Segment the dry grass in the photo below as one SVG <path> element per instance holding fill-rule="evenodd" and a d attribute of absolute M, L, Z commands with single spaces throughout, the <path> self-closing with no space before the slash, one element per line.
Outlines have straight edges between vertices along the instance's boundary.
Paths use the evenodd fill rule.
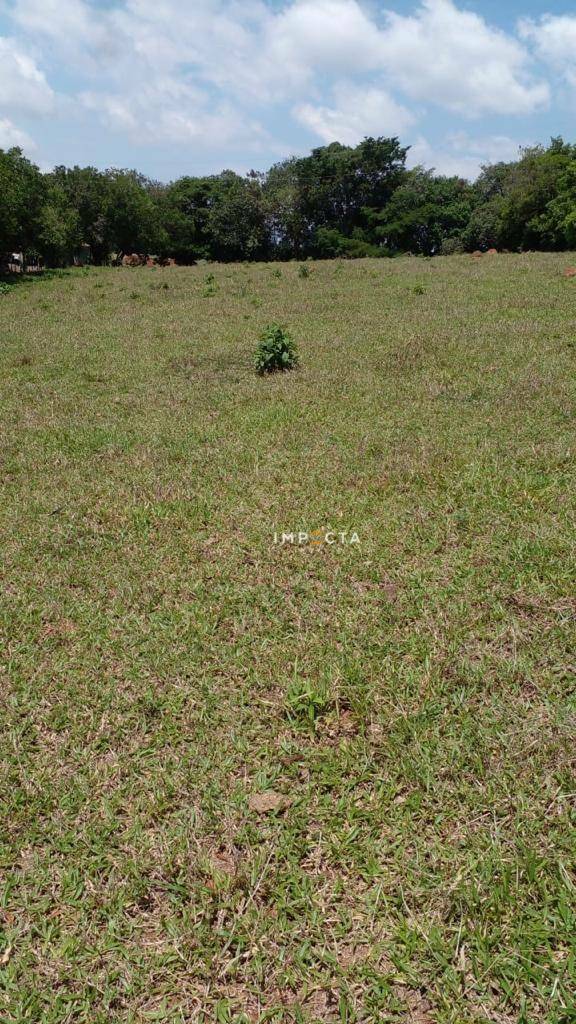
<path fill-rule="evenodd" d="M 574 283 L 561 276 L 570 256 L 530 255 L 316 264 L 305 279 L 296 266 L 220 266 L 208 268 L 75 271 L 16 287 L 0 297 L 2 702 L 3 776 L 1 1019 L 7 1022 L 358 1022 L 566 1024 L 575 1018 L 574 733 Z M 302 367 L 295 373 L 260 380 L 251 369 L 256 338 L 271 319 L 287 325 L 299 345 Z M 357 531 L 361 544 L 274 545 L 274 531 Z"/>

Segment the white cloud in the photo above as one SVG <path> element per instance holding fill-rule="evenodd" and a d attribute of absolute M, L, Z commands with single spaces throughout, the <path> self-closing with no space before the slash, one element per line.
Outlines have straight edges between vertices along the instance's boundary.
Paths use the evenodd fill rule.
<path fill-rule="evenodd" d="M 435 103 L 465 116 L 475 116 L 492 112 L 499 114 L 527 114 L 544 105 L 549 101 L 549 89 L 547 83 L 531 81 L 527 76 L 529 61 L 528 53 L 517 40 L 490 26 L 475 13 L 459 10 L 451 0 L 425 0 L 415 15 L 407 17 L 388 12 L 386 28 L 381 37 L 381 56 L 390 76 L 407 95 L 417 99 Z"/>
<path fill-rule="evenodd" d="M 271 51 L 272 63 L 299 67 L 305 76 L 313 71 L 325 73 L 330 72 L 342 75 L 360 70 L 377 69 L 381 63 L 381 37 L 375 25 L 355 0 L 297 0 L 268 25 L 267 42 Z"/>
<path fill-rule="evenodd" d="M 19 129 L 7 118 L 0 117 L 0 149 L 8 149 L 12 147 L 18 147 L 30 154 L 36 149 L 36 145 L 27 133 Z"/>
<path fill-rule="evenodd" d="M 408 110 L 397 103 L 385 90 L 375 87 L 363 87 L 349 83 L 340 83 L 334 88 L 332 106 L 305 104 L 296 107 L 294 112 L 297 119 L 316 134 L 325 142 L 339 141 L 345 144 L 356 145 L 365 135 L 398 135 L 414 121 L 414 115 Z"/>
<path fill-rule="evenodd" d="M 34 115 L 45 115 L 52 111 L 54 104 L 54 95 L 44 76 L 31 56 L 22 49 L 14 39 L 0 36 L 0 112 L 11 114 L 18 112 Z"/>
<path fill-rule="evenodd" d="M 531 28 L 525 22 L 521 38 L 491 27 L 481 16 L 459 8 L 453 0 L 422 0 L 409 16 L 377 9 L 384 0 L 339 0 L 284 0 L 280 8 L 267 0 L 122 0 L 105 6 L 94 0 L 14 0 L 9 8 L 21 38 L 38 46 L 38 52 L 77 76 L 77 108 L 85 117 L 88 110 L 110 129 L 140 143 L 202 143 L 219 149 L 232 141 L 246 148 L 268 142 L 259 121 L 280 104 L 322 140 L 358 141 L 365 134 L 400 134 L 417 120 L 416 103 L 419 117 L 433 105 L 465 117 L 528 114 L 549 102 L 548 83 L 533 78 L 528 43 L 535 44 Z M 20 70 L 14 71 L 14 44 L 12 40 L 12 68 L 5 71 L 0 50 L 0 96 L 5 76 L 8 97 L 46 114 L 55 99 L 41 71 L 19 43 Z M 549 48 L 553 46 L 551 23 L 560 19 L 544 19 Z M 465 158 L 472 167 L 474 152 Z"/>
<path fill-rule="evenodd" d="M 39 33 L 56 38 L 64 44 L 71 42 L 76 44 L 80 41 L 85 42 L 92 39 L 97 23 L 94 12 L 81 0 L 22 0 L 18 0 L 13 10 L 13 18 L 18 25 L 29 33 Z"/>
<path fill-rule="evenodd" d="M 477 178 L 481 170 L 482 166 L 502 161 L 507 162 L 518 158 L 520 143 L 506 136 L 497 135 L 475 138 L 463 132 L 457 132 L 447 137 L 444 144 L 435 146 L 420 135 L 409 151 L 407 162 L 410 167 L 421 165 L 434 168 L 440 175 L 457 176 L 473 180 Z"/>
<path fill-rule="evenodd" d="M 108 126 L 128 136 L 136 143 L 152 143 L 169 142 L 179 144 L 198 142 L 217 147 L 241 140 L 245 148 L 253 146 L 264 134 L 258 123 L 244 117 L 230 104 L 223 101 L 216 105 L 210 103 L 205 93 L 192 85 L 169 76 L 144 83 L 136 90 L 127 89 L 123 94 L 84 91 L 79 100 L 86 108 L 97 112 Z"/>
<path fill-rule="evenodd" d="M 571 85 L 576 85 L 576 16 L 572 15 L 555 16 L 545 15 L 538 21 L 531 19 L 522 19 L 519 24 L 519 32 L 522 38 L 533 45 L 538 56 L 544 61 L 549 64 L 554 71 L 565 76 Z"/>

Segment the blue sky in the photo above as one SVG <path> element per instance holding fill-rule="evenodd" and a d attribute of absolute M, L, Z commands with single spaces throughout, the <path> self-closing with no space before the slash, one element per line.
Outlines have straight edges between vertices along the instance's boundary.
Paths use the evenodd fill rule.
<path fill-rule="evenodd" d="M 410 161 L 436 167 L 440 172 L 475 177 L 482 163 L 514 157 L 519 148 L 560 134 L 573 141 L 576 100 L 576 4 L 557 0 L 341 0 L 0 0 L 0 146 L 19 145 L 45 169 L 57 163 L 133 167 L 160 180 L 233 168 L 240 171 L 266 168 L 279 159 L 337 139 L 353 145 L 365 135 L 398 135 L 411 149 Z"/>

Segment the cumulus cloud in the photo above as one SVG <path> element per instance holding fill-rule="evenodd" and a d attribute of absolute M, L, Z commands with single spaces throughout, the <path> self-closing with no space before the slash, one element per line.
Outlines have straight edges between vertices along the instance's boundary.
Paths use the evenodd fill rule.
<path fill-rule="evenodd" d="M 12 121 L 7 118 L 0 117 L 0 148 L 5 149 L 9 149 L 13 147 L 18 147 L 30 154 L 36 149 L 36 145 L 30 136 L 25 132 L 19 129 Z"/>
<path fill-rule="evenodd" d="M 408 96 L 438 104 L 459 114 L 475 116 L 492 112 L 499 114 L 526 114 L 546 105 L 549 99 L 549 88 L 546 82 L 530 80 L 529 73 L 529 54 L 516 39 L 489 25 L 477 14 L 458 9 L 451 0 L 425 0 L 415 15 L 403 16 L 388 12 L 386 26 L 381 39 L 382 60 L 396 83 Z"/>
<path fill-rule="evenodd" d="M 550 96 L 547 82 L 534 77 L 530 47 L 544 57 L 561 46 L 561 33 L 554 18 L 524 24 L 516 35 L 500 31 L 477 14 L 460 8 L 454 0 L 414 0 L 411 14 L 397 14 L 380 6 L 381 0 L 285 0 L 280 4 L 267 0 L 124 0 L 104 5 L 94 0 L 10 0 L 9 8 L 20 43 L 10 41 L 9 68 L 0 49 L 0 95 L 5 77 L 4 95 L 30 110 L 47 112 L 55 99 L 38 64 L 26 54 L 33 43 L 46 66 L 64 66 L 75 79 L 74 102 L 82 115 L 95 117 L 110 130 L 147 144 L 199 143 L 217 149 L 232 143 L 248 150 L 266 144 L 270 152 L 277 143 L 267 137 L 261 124 L 280 107 L 282 122 L 289 115 L 323 141 L 357 142 L 364 134 L 400 134 L 435 107 L 467 119 L 490 115 L 526 115 L 547 105 Z M 566 48 L 556 58 L 571 67 Z M 472 166 L 474 152 L 466 157 Z"/>
<path fill-rule="evenodd" d="M 507 136 L 497 135 L 475 138 L 464 132 L 456 132 L 448 136 L 442 146 L 433 146 L 420 135 L 410 149 L 407 162 L 410 167 L 421 165 L 434 168 L 438 173 L 450 176 L 457 176 L 472 180 L 480 173 L 482 166 L 502 161 L 506 162 L 517 159 L 521 144 Z"/>
<path fill-rule="evenodd" d="M 124 94 L 85 91 L 79 98 L 86 109 L 96 111 L 108 126 L 130 137 L 133 142 L 150 144 L 163 141 L 180 144 L 199 142 L 216 147 L 241 140 L 248 149 L 265 134 L 258 122 L 242 118 L 231 104 L 222 101 L 217 106 L 210 104 L 204 92 L 187 83 L 171 77 L 166 76 L 151 83 L 145 83 L 136 91 L 127 90 Z"/>
<path fill-rule="evenodd" d="M 14 39 L 0 36 L 0 111 L 8 113 L 20 112 L 30 115 L 46 115 L 54 109 L 54 95 L 43 74 L 32 57 L 20 47 Z"/>
<path fill-rule="evenodd" d="M 298 120 L 326 142 L 339 141 L 345 144 L 356 145 L 365 135 L 398 135 L 414 122 L 414 115 L 406 108 L 398 104 L 385 90 L 375 87 L 363 87 L 347 83 L 340 83 L 334 88 L 332 105 L 328 106 L 305 103 L 295 108 L 294 114 Z"/>
<path fill-rule="evenodd" d="M 313 71 L 343 75 L 361 70 L 377 69 L 381 64 L 381 35 L 374 23 L 355 0 L 298 0 L 267 24 L 267 43 L 271 51 L 273 65 L 298 66 L 303 76 Z"/>
<path fill-rule="evenodd" d="M 565 76 L 571 85 L 576 85 L 576 15 L 553 16 L 547 15 L 538 20 L 528 19 L 522 19 L 519 24 L 519 33 L 523 39 L 532 44 L 539 58 L 549 64 L 552 69 L 558 73 Z"/>

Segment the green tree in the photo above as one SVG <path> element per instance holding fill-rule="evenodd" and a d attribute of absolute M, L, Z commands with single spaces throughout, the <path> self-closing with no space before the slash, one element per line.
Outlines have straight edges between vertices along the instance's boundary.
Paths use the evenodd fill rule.
<path fill-rule="evenodd" d="M 210 252 L 214 259 L 226 261 L 244 259 L 264 259 L 268 253 L 268 239 L 266 221 L 262 198 L 262 185 L 260 176 L 253 172 L 244 179 L 232 171 L 225 171 L 213 180 L 213 202 L 210 209 L 208 223 Z"/>
<path fill-rule="evenodd" d="M 83 168 L 76 166 L 70 169 L 59 165 L 48 177 L 55 187 L 64 191 L 70 206 L 76 211 L 78 219 L 78 242 L 90 245 L 93 259 L 97 262 L 104 262 L 114 247 L 110 234 L 110 227 L 107 218 L 109 199 L 109 180 L 106 174 L 90 166 Z"/>
<path fill-rule="evenodd" d="M 318 230 L 328 228 L 339 233 L 343 239 L 354 239 L 369 243 L 378 239 L 370 237 L 369 228 L 374 219 L 374 213 L 382 210 L 404 178 L 407 149 L 402 147 L 397 138 L 366 138 L 356 148 L 335 143 L 313 150 L 310 156 L 297 161 L 298 201 L 300 214 L 305 225 L 305 247 L 313 254 L 324 255 L 326 235 Z"/>
<path fill-rule="evenodd" d="M 301 207 L 298 172 L 299 160 L 293 157 L 273 165 L 264 177 L 262 189 L 262 199 L 267 235 L 272 253 L 278 258 L 288 258 L 302 254 L 308 233 L 306 221 Z"/>
<path fill-rule="evenodd" d="M 200 258 L 210 258 L 210 235 L 209 222 L 210 212 L 214 202 L 214 184 L 212 178 L 183 177 L 168 186 L 164 195 L 161 206 L 163 223 L 168 237 L 168 245 L 171 253 L 179 262 L 188 263 Z"/>
<path fill-rule="evenodd" d="M 155 253 L 165 248 L 167 243 L 167 234 L 161 220 L 161 208 L 145 186 L 147 179 L 143 179 L 137 172 L 113 169 L 106 172 L 108 183 L 104 213 L 107 233 L 110 243 L 114 249 L 123 252 L 150 252 Z"/>
<path fill-rule="evenodd" d="M 20 148 L 13 148 L 7 151 L 0 150 L 0 253 L 6 253 L 10 251 L 24 251 L 35 247 L 37 242 L 39 213 L 43 203 L 45 194 L 45 183 L 39 169 L 25 157 Z"/>
<path fill-rule="evenodd" d="M 571 214 L 574 209 L 573 168 L 576 157 L 576 148 L 559 139 L 552 139 L 548 148 L 538 146 L 523 150 L 518 161 L 484 168 L 475 186 L 478 202 L 464 235 L 468 248 L 482 248 L 489 244 L 510 249 L 564 249 L 569 243 Z"/>
<path fill-rule="evenodd" d="M 474 205 L 474 194 L 471 185 L 463 179 L 456 177 L 435 176 L 434 172 L 418 167 L 406 173 L 404 180 L 395 191 L 382 211 L 375 212 L 372 217 L 375 233 L 390 251 L 410 252 L 429 256 L 440 253 L 446 240 L 458 238 L 468 222 Z"/>
<path fill-rule="evenodd" d="M 63 266 L 69 263 L 82 242 L 78 212 L 71 206 L 66 192 L 59 186 L 52 183 L 47 187 L 45 200 L 38 214 L 36 246 L 49 266 Z"/>

